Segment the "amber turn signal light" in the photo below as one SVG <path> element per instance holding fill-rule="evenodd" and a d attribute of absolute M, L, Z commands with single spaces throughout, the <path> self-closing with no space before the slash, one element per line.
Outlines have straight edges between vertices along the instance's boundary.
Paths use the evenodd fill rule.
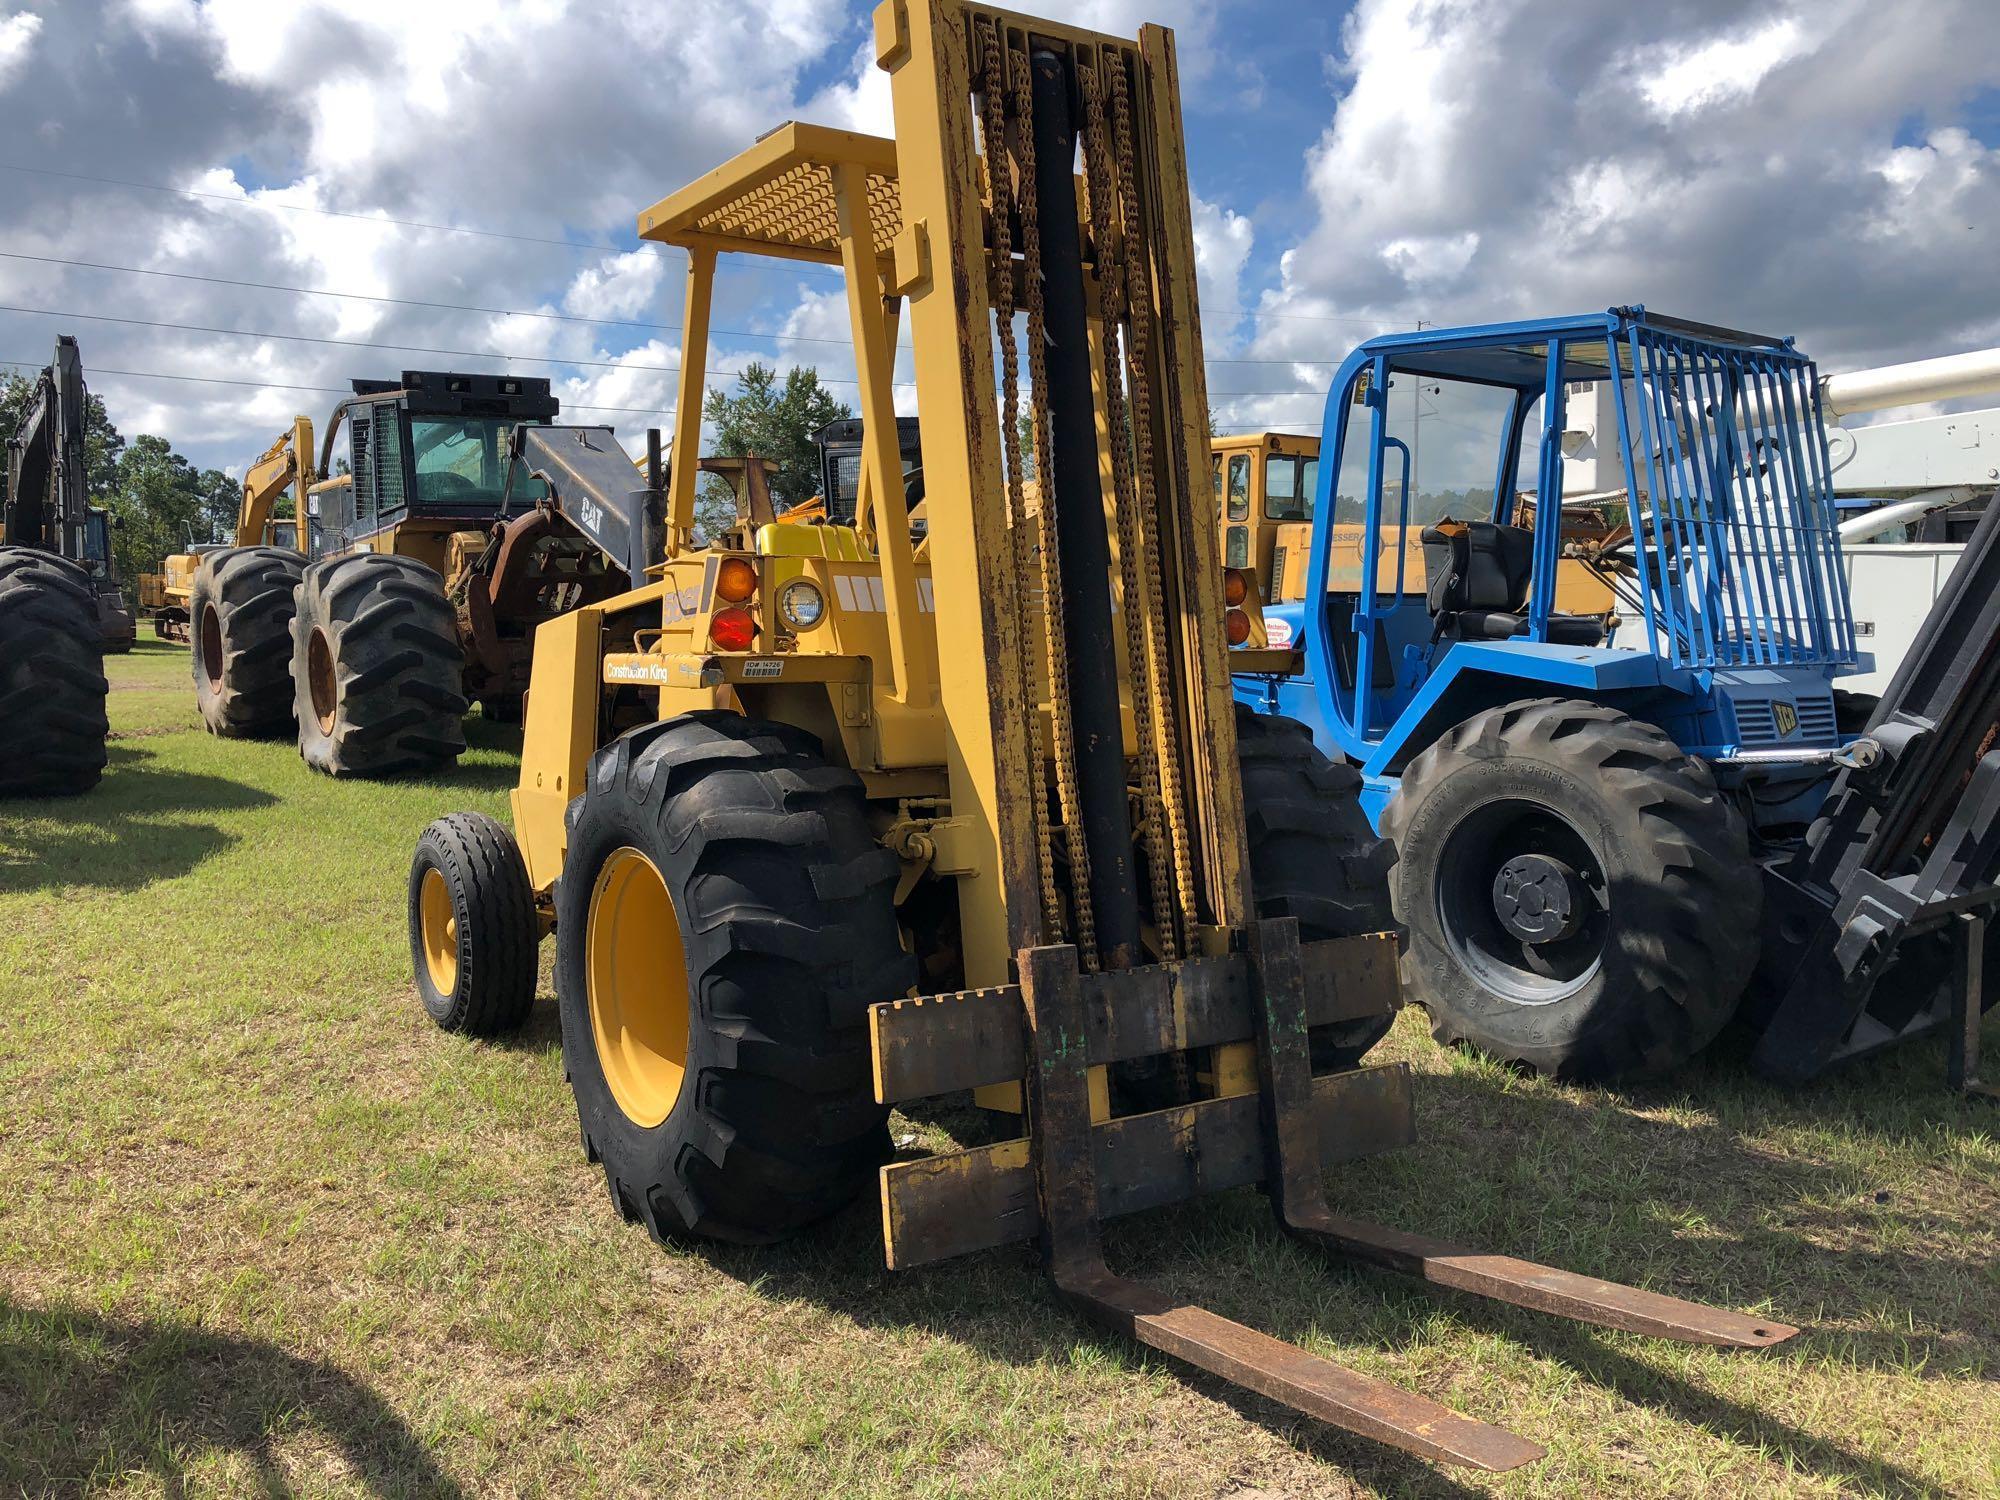
<path fill-rule="evenodd" d="M 1224 592 L 1226 605 L 1233 608 L 1242 605 L 1248 595 L 1248 581 L 1244 573 L 1238 569 L 1231 568 L 1224 571 Z"/>
<path fill-rule="evenodd" d="M 719 563 L 715 586 L 718 596 L 731 603 L 740 603 L 750 598 L 757 588 L 757 572 L 753 564 L 741 557 L 726 557 Z"/>
<path fill-rule="evenodd" d="M 1250 636 L 1250 621 L 1247 613 L 1237 608 L 1232 608 L 1227 611 L 1225 618 L 1225 627 L 1227 643 L 1233 647 L 1243 644 Z"/>

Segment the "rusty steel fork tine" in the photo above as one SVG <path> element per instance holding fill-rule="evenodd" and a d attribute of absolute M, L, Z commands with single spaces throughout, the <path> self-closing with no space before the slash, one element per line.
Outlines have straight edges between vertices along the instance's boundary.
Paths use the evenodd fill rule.
<path fill-rule="evenodd" d="M 1321 1172 L 1296 921 L 1285 917 L 1251 924 L 1250 947 L 1262 998 L 1255 1010 L 1265 1137 L 1273 1156 L 1266 1182 L 1281 1224 L 1293 1235 L 1321 1247 L 1424 1280 L 1528 1308 L 1612 1328 L 1681 1341 L 1729 1347 L 1760 1348 L 1782 1342 L 1799 1332 L 1789 1325 L 1621 1285 L 1511 1257 L 1469 1250 L 1444 1241 L 1335 1217 L 1327 1206 Z"/>
<path fill-rule="evenodd" d="M 1111 1274 L 1101 1264 L 1056 1275 L 1059 1290 L 1093 1322 L 1323 1422 L 1425 1458 L 1491 1472 L 1503 1472 L 1545 1457 L 1544 1447 L 1506 1429 L 1463 1416 L 1420 1395 L 1329 1361 L 1286 1342 L 1192 1305 L 1178 1303 L 1149 1286 Z"/>
<path fill-rule="evenodd" d="M 1601 1326 L 1678 1341 L 1727 1347 L 1764 1348 L 1784 1341 L 1800 1331 L 1794 1326 L 1598 1279 L 1512 1257 L 1467 1249 L 1436 1239 L 1319 1213 L 1286 1219 L 1285 1227 L 1295 1236 L 1386 1269 L 1522 1307 Z"/>
<path fill-rule="evenodd" d="M 1073 947 L 1025 949 L 1019 956 L 1021 991 L 1029 1023 L 1027 1086 L 1030 1140 L 1043 1216 L 1043 1253 L 1059 1291 L 1091 1321 L 1309 1416 L 1429 1459 L 1498 1472 L 1540 1459 L 1546 1450 L 1515 1433 L 1462 1416 L 1429 1400 L 1109 1272 L 1102 1256 L 1090 1118 L 1081 980 Z"/>

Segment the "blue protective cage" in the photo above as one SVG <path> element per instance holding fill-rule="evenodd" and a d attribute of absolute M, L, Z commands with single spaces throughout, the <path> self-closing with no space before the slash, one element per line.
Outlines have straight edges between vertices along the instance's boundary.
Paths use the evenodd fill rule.
<path fill-rule="evenodd" d="M 1635 549 L 1648 636 L 1662 639 L 1675 666 L 1714 668 L 1806 663 L 1852 666 L 1856 655 L 1815 366 L 1786 340 L 1743 343 L 1650 320 L 1636 312 L 1615 312 L 1612 369 L 1628 493 L 1651 497 L 1646 515 L 1634 507 L 1634 531 L 1644 526 L 1646 545 Z"/>
<path fill-rule="evenodd" d="M 1861 667 L 1845 582 L 1816 368 L 1789 340 L 1662 317 L 1633 306 L 1587 315 L 1383 336 L 1359 346 L 1338 369 L 1325 409 L 1305 603 L 1269 607 L 1306 646 L 1305 673 L 1289 678 L 1238 678 L 1238 695 L 1256 707 L 1305 719 L 1325 745 L 1363 765 L 1372 812 L 1385 803 L 1401 765 L 1450 725 L 1492 704 L 1550 693 L 1610 702 L 1662 725 L 1685 748 L 1722 764 L 1760 761 L 1767 773 L 1839 746 L 1831 679 Z M 1422 584 L 1407 577 L 1402 540 L 1411 523 L 1412 452 L 1385 428 L 1390 386 L 1398 376 L 1462 381 L 1512 394 L 1507 417 L 1492 434 L 1496 458 L 1490 513 L 1474 519 L 1508 520 L 1516 503 L 1512 479 L 1534 473 L 1536 500 L 1563 494 L 1565 410 L 1571 390 L 1611 383 L 1631 540 L 1618 633 L 1600 645 L 1553 642 L 1562 526 L 1536 525 L 1524 622 L 1512 639 L 1443 641 L 1436 635 Z M 1329 593 L 1335 490 L 1354 444 L 1368 445 L 1358 591 Z M 1392 512 L 1384 493 L 1391 465 L 1399 472 Z"/>

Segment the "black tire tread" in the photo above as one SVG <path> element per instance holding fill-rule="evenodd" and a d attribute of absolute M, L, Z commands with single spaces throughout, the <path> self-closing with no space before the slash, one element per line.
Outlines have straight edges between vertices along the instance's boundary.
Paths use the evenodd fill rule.
<path fill-rule="evenodd" d="M 301 754 L 312 768 L 333 776 L 377 776 L 432 770 L 451 765 L 465 751 L 463 661 L 454 614 L 439 574 L 414 559 L 389 554 L 359 553 L 326 559 L 307 568 L 301 582 L 289 664 Z M 340 698 L 332 733 L 321 730 L 312 707 L 307 669 L 308 638 L 315 626 L 326 629 L 333 646 Z"/>
<path fill-rule="evenodd" d="M 693 1237 L 757 1244 L 781 1238 L 840 1209 L 869 1186 L 887 1148 L 886 1109 L 874 1102 L 867 1025 L 868 1005 L 909 993 L 916 963 L 902 948 L 892 900 L 899 862 L 872 836 L 859 777 L 826 761 L 816 739 L 790 726 L 706 710 L 635 729 L 601 750 L 590 767 L 587 794 L 571 804 L 570 869 L 558 883 L 558 983 L 567 1071 L 574 1088 L 584 1070 L 599 1082 L 579 955 L 594 872 L 577 869 L 578 852 L 604 837 L 593 826 L 650 827 L 670 857 L 660 866 L 681 917 L 696 1027 L 705 1027 L 712 1058 L 687 1084 L 694 1092 L 661 1128 L 682 1131 L 667 1161 L 621 1149 L 617 1119 L 595 1123 L 582 1086 L 576 1096 L 586 1150 L 603 1165 L 613 1202 L 662 1241 Z"/>
<path fill-rule="evenodd" d="M 199 712 L 209 733 L 226 738 L 276 737 L 292 732 L 293 702 L 289 671 L 292 617 L 305 558 L 287 548 L 256 546 L 218 550 L 202 556 L 191 586 L 189 609 L 190 661 Z M 211 692 L 203 659 L 200 623 L 210 603 L 216 607 L 223 648 L 220 690 Z"/>
<path fill-rule="evenodd" d="M 410 937 L 419 994 L 433 1020 L 445 1030 L 486 1039 L 517 1032 L 530 1014 L 537 991 L 539 935 L 533 892 L 513 833 L 488 815 L 459 811 L 433 821 L 421 836 L 412 863 L 409 894 Z M 458 920 L 458 983 L 452 996 L 438 996 L 429 984 L 418 912 L 421 879 L 429 868 L 439 869 L 451 891 Z"/>
<path fill-rule="evenodd" d="M 0 797 L 76 796 L 97 786 L 107 762 L 108 720 L 106 710 L 108 682 L 103 673 L 103 645 L 93 582 L 84 567 L 39 549 L 0 546 Z"/>
<path fill-rule="evenodd" d="M 1754 969 L 1760 945 L 1762 890 L 1744 821 L 1718 789 L 1708 766 L 1684 753 L 1660 728 L 1605 705 L 1550 696 L 1489 709 L 1455 726 L 1410 761 L 1383 818 L 1384 831 L 1401 845 L 1415 811 L 1432 789 L 1473 761 L 1518 757 L 1563 758 L 1572 773 L 1638 813 L 1650 837 L 1624 847 L 1626 857 L 1647 853 L 1653 862 L 1632 885 L 1648 905 L 1620 950 L 1626 973 L 1613 1005 L 1600 1007 L 1589 1028 L 1566 1045 L 1510 1052 L 1504 1041 L 1453 1019 L 1432 992 L 1420 952 L 1428 935 L 1412 929 L 1404 961 L 1404 993 L 1429 1009 L 1437 1041 L 1471 1046 L 1560 1079 L 1602 1081 L 1661 1076 L 1700 1051 L 1726 1026 Z M 1410 916 L 1398 885 L 1399 916 Z"/>
<path fill-rule="evenodd" d="M 1303 941 L 1395 930 L 1389 883 L 1395 856 L 1394 844 L 1375 835 L 1358 801 L 1363 778 L 1355 767 L 1333 761 L 1316 746 L 1307 725 L 1289 718 L 1257 713 L 1240 702 L 1236 705 L 1236 729 L 1243 790 L 1253 905 L 1258 918 L 1296 917 Z M 1314 1028 L 1311 1049 L 1316 1072 L 1353 1067 L 1391 1029 L 1392 1016 Z"/>

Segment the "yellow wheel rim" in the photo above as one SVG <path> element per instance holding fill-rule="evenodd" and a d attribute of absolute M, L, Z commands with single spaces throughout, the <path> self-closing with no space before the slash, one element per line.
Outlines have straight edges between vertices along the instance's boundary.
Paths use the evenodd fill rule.
<path fill-rule="evenodd" d="M 677 917 L 663 879 L 650 859 L 629 845 L 613 852 L 599 872 L 591 895 L 585 944 L 587 993 L 595 1051 L 615 1102 L 630 1121 L 643 1128 L 657 1127 L 671 1113 L 683 1087 L 687 1061 L 690 1007 L 686 960 Z"/>
<path fill-rule="evenodd" d="M 419 923 L 426 966 L 431 983 L 439 995 L 449 997 L 455 992 L 458 973 L 458 926 L 448 885 L 441 871 L 434 867 L 425 870 L 419 895 Z"/>

